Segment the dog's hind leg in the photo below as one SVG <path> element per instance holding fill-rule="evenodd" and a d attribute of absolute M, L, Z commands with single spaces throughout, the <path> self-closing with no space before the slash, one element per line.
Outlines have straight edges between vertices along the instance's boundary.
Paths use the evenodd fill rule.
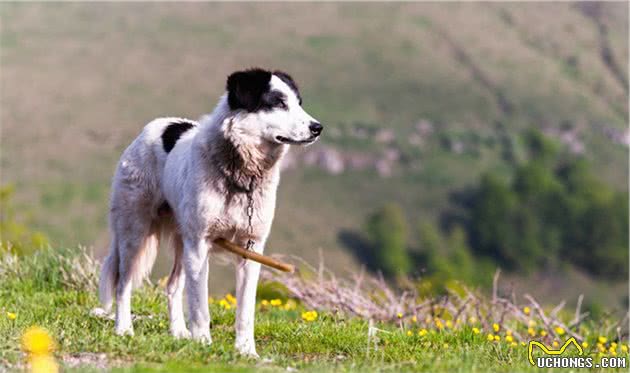
<path fill-rule="evenodd" d="M 167 289 L 168 306 L 170 321 L 170 331 L 173 336 L 177 338 L 190 338 L 190 332 L 186 327 L 183 309 L 183 294 L 186 277 L 183 270 L 182 255 L 183 257 L 183 245 L 181 236 L 178 234 L 173 234 L 174 264 L 168 280 Z"/>
<path fill-rule="evenodd" d="M 134 335 L 131 314 L 131 301 L 132 289 L 134 285 L 139 285 L 152 266 L 156 254 L 158 243 L 158 233 L 150 221 L 146 221 L 146 217 L 142 216 L 130 217 L 126 222 L 120 221 L 121 224 L 127 223 L 124 236 L 119 238 L 118 245 L 119 251 L 119 277 L 116 292 L 116 313 L 115 332 L 119 335 Z"/>

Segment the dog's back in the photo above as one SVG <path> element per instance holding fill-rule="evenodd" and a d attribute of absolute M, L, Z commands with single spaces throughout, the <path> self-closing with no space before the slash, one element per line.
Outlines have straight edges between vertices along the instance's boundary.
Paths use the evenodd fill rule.
<path fill-rule="evenodd" d="M 161 186 L 161 178 L 168 153 L 173 149 L 181 136 L 198 125 L 196 121 L 180 118 L 158 118 L 147 124 L 139 135 L 127 148 L 123 153 L 116 169 L 112 184 L 109 219 L 112 238 L 109 254 L 103 265 L 99 289 L 99 297 L 105 311 L 110 311 L 119 277 L 123 274 L 132 278 L 135 285 L 139 284 L 150 271 L 155 259 L 160 233 L 162 212 L 169 207 L 165 204 Z M 118 237 L 116 232 L 143 232 L 142 237 Z M 130 252 L 124 248 L 134 246 L 130 241 L 140 241 L 140 251 Z"/>

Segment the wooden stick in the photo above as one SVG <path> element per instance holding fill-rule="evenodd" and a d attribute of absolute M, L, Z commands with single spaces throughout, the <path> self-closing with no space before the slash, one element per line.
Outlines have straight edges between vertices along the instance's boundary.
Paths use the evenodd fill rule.
<path fill-rule="evenodd" d="M 213 243 L 244 258 L 252 260 L 262 264 L 285 272 L 292 273 L 295 271 L 295 267 L 293 265 L 281 262 L 274 259 L 270 257 L 259 254 L 253 251 L 247 250 L 227 240 L 222 238 L 218 238 L 213 241 Z"/>

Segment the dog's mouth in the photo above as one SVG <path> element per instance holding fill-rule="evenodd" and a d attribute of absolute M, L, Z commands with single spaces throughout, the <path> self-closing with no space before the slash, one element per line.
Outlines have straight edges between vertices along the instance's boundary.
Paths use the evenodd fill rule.
<path fill-rule="evenodd" d="M 281 143 L 291 145 L 303 145 L 312 143 L 316 140 L 317 140 L 318 136 L 312 136 L 309 138 L 305 140 L 296 140 L 292 139 L 282 136 L 276 136 L 276 140 Z"/>

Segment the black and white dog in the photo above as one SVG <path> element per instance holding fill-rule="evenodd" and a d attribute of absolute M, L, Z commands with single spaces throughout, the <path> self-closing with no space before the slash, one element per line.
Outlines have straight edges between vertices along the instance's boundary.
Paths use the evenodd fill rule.
<path fill-rule="evenodd" d="M 280 162 L 290 145 L 307 145 L 317 140 L 323 129 L 322 125 L 303 110 L 299 90 L 293 79 L 285 72 L 252 69 L 233 73 L 227 78 L 227 90 L 212 113 L 198 122 L 177 118 L 160 118 L 149 123 L 122 155 L 113 179 L 110 214 L 111 248 L 102 268 L 99 293 L 104 312 L 110 312 L 115 294 L 116 302 L 116 334 L 133 334 L 130 303 L 133 284 L 138 284 L 152 270 L 160 238 L 169 235 L 175 254 L 174 265 L 167 284 L 170 330 L 175 337 L 192 338 L 210 343 L 208 299 L 208 260 L 214 238 L 223 237 L 245 247 L 248 240 L 254 241 L 253 250 L 262 252 L 272 224 L 280 173 Z M 236 349 L 243 354 L 257 356 L 254 339 L 255 300 L 260 264 L 240 258 L 236 265 Z M 189 313 L 189 330 L 184 321 L 183 304 L 183 289 L 186 288 Z M 251 204 L 254 211 L 250 229 L 247 209 Z"/>

